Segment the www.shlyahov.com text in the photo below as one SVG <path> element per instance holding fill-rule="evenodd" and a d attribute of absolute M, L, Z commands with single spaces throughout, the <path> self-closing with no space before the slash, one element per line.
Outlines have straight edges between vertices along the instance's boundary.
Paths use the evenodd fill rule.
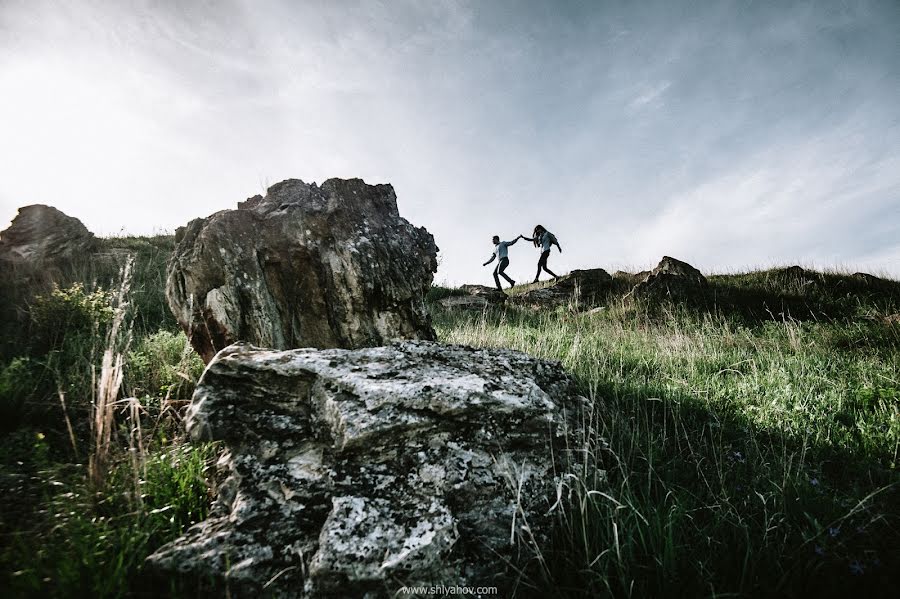
<path fill-rule="evenodd" d="M 443 585 L 435 586 L 405 586 L 400 589 L 398 595 L 417 596 L 462 596 L 475 597 L 496 596 L 498 593 L 498 588 L 494 586 L 465 586 L 453 585 L 449 586 Z"/>

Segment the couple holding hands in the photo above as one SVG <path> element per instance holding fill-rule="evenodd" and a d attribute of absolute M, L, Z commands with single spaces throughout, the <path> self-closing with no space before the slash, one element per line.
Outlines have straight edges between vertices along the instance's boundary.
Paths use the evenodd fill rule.
<path fill-rule="evenodd" d="M 533 282 L 537 283 L 542 269 L 553 277 L 558 278 L 547 266 L 547 261 L 553 244 L 561 253 L 561 248 L 555 236 L 539 224 L 534 229 L 532 237 L 519 236 L 511 241 L 500 241 L 500 237 L 495 235 L 492 240 L 495 246 L 494 251 L 490 259 L 482 265 L 486 266 L 498 258 L 499 261 L 493 273 L 494 279 L 498 289 L 502 290 L 499 278 L 500 275 L 509 283 L 511 287 L 515 285 L 515 281 L 505 274 L 505 270 L 509 264 L 508 247 L 515 244 L 520 239 L 533 242 L 534 246 L 542 248 L 537 267 L 537 273 Z"/>

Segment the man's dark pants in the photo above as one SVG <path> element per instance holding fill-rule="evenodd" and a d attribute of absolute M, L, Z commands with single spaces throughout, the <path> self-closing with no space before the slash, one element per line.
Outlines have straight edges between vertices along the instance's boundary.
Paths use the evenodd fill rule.
<path fill-rule="evenodd" d="M 503 276 L 510 285 L 514 285 L 514 281 L 509 277 L 504 272 L 507 267 L 509 263 L 509 259 L 505 257 L 500 259 L 498 264 L 495 269 L 493 274 L 495 281 L 497 287 L 502 291 L 500 280 L 498 275 Z"/>

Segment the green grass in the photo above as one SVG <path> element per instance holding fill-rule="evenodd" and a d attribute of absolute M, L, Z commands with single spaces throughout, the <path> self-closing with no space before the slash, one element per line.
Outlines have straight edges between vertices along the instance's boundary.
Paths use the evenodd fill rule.
<path fill-rule="evenodd" d="M 211 444 L 186 444 L 179 417 L 204 366 L 175 326 L 164 300 L 165 261 L 174 243 L 170 236 L 151 238 L 120 238 L 101 240 L 102 255 L 95 260 L 67 264 L 53 274 L 27 268 L 10 274 L 22 283 L 12 287 L 7 279 L 0 287 L 12 304 L 4 305 L 4 341 L 0 371 L 0 412 L 4 433 L 0 440 L 0 588 L 5 596 L 75 597 L 119 597 L 180 590 L 177 584 L 160 590 L 157 580 L 148 588 L 142 565 L 148 554 L 206 516 L 212 496 L 210 467 L 219 449 Z M 88 474 L 88 458 L 97 451 L 92 435 L 94 395 L 104 349 L 119 349 L 106 337 L 115 313 L 115 293 L 109 291 L 119 285 L 119 266 L 133 255 L 134 269 L 119 337 L 134 337 L 125 357 L 123 394 L 114 408 L 111 450 L 103 459 L 102 483 Z M 121 401 L 126 396 L 139 397 L 140 407 Z M 60 395 L 65 398 L 65 415 Z"/>
<path fill-rule="evenodd" d="M 134 472 L 129 461 L 120 459 L 112 468 L 110 481 L 103 490 L 91 488 L 83 466 L 51 460 L 39 434 L 34 434 L 35 448 L 11 464 L 4 459 L 3 478 L 20 480 L 18 499 L 34 499 L 32 506 L 3 501 L 3 543 L 0 548 L 0 586 L 15 596 L 68 597 L 120 597 L 141 592 L 141 572 L 145 557 L 162 544 L 176 538 L 188 526 L 205 518 L 211 499 L 207 486 L 208 468 L 217 451 L 213 445 L 186 445 L 181 442 L 161 441 L 151 449 L 141 472 Z M 8 441 L 21 448 L 23 439 L 19 436 Z M 139 480 L 140 498 L 133 488 L 136 473 Z M 0 451 L 10 451 L 5 442 Z"/>
<path fill-rule="evenodd" d="M 592 402 L 593 410 L 582 417 L 591 424 L 583 438 L 572 439 L 576 476 L 563 489 L 566 510 L 559 510 L 555 538 L 529 568 L 522 587 L 538 595 L 644 597 L 844 596 L 852 591 L 886 595 L 899 580 L 900 497 L 896 467 L 900 440 L 900 328 L 874 319 L 848 317 L 843 320 L 746 319 L 748 311 L 712 308 L 701 303 L 688 309 L 669 306 L 613 306 L 598 314 L 578 314 L 565 309 L 539 313 L 512 310 L 481 313 L 434 311 L 440 341 L 487 347 L 508 347 L 562 362 Z M 897 306 L 881 296 L 874 301 L 851 299 L 842 314 L 873 315 Z M 770 297 L 789 296 L 784 288 L 760 291 Z M 816 301 L 818 306 L 841 306 L 840 298 Z M 752 284 L 738 279 L 719 284 Z"/>
<path fill-rule="evenodd" d="M 572 477 L 563 480 L 552 536 L 522 567 L 519 596 L 630 597 L 887 596 L 900 581 L 900 477 L 897 472 L 900 420 L 900 324 L 889 318 L 900 311 L 900 284 L 829 274 L 801 278 L 778 270 L 710 277 L 710 288 L 684 305 L 623 302 L 629 281 L 611 283 L 601 312 L 585 313 L 590 306 L 567 306 L 539 311 L 509 307 L 481 312 L 432 310 L 440 341 L 487 347 L 506 347 L 562 362 L 593 407 L 579 416 L 584 433 L 569 440 Z M 0 363 L 0 405 L 6 430 L 0 443 L 0 589 L 13 596 L 134 596 L 150 592 L 177 593 L 179 589 L 148 586 L 142 567 L 145 556 L 207 514 L 216 446 L 185 444 L 178 418 L 203 367 L 166 310 L 163 294 L 165 260 L 171 237 L 104 239 L 106 251 L 137 253 L 129 322 L 134 335 L 124 366 L 124 394 L 140 397 L 143 446 L 139 456 L 128 450 L 131 422 L 118 412 L 110 469 L 101 487 L 90 484 L 85 465 L 90 447 L 86 414 L 75 408 L 89 403 L 88 382 L 104 348 L 105 293 L 117 283 L 108 263 L 75 265 L 70 275 L 85 284 L 79 291 L 65 285 L 57 296 L 42 278 L 13 292 L 27 299 L 23 319 L 2 323 L 13 336 L 6 339 Z M 65 390 L 76 439 L 73 450 L 54 392 Z M 461 291 L 435 286 L 426 298 L 432 303 Z M 49 407 L 38 417 L 28 416 L 37 406 Z M 534 287 L 525 284 L 511 291 L 518 294 Z"/>

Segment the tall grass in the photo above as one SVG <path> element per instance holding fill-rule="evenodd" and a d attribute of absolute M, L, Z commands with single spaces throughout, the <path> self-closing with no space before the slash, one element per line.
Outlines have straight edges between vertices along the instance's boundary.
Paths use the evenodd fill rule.
<path fill-rule="evenodd" d="M 203 367 L 183 336 L 165 327 L 150 331 L 143 328 L 154 321 L 145 309 L 162 301 L 159 262 L 142 266 L 139 258 L 125 256 L 114 294 L 81 281 L 69 287 L 57 287 L 33 300 L 31 312 L 33 341 L 21 344 L 27 356 L 16 357 L 0 372 L 0 397 L 4 410 L 16 415 L 13 431 L 0 439 L 0 527 L 0 589 L 15 596 L 69 597 L 74 596 L 120 597 L 142 592 L 142 561 L 152 551 L 206 516 L 212 492 L 209 468 L 218 451 L 215 445 L 185 445 L 179 424 L 180 414 Z M 63 413 L 33 416 L 31 406 L 41 406 L 51 389 L 59 391 L 56 400 Z M 87 464 L 82 464 L 80 447 L 88 448 Z M 55 434 L 65 421 L 66 435 Z M 134 396 L 122 398 L 123 390 Z"/>
<path fill-rule="evenodd" d="M 744 317 L 670 306 L 616 306 L 613 301 L 608 310 L 584 315 L 566 307 L 550 314 L 510 310 L 478 313 L 435 311 L 435 321 L 441 341 L 488 347 L 507 347 L 563 362 L 592 402 L 582 437 L 571 440 L 574 477 L 565 478 L 554 540 L 534 563 L 522 586 L 537 595 L 640 597 L 685 596 L 689 597 L 838 596 L 852 592 L 887 593 L 898 580 L 900 513 L 896 464 L 900 433 L 900 331 L 879 321 L 857 320 L 798 321 L 785 316 L 749 324 Z"/>
<path fill-rule="evenodd" d="M 93 416 L 91 420 L 93 444 L 88 466 L 89 475 L 95 486 L 102 487 L 106 473 L 110 450 L 118 396 L 124 376 L 123 357 L 127 352 L 131 342 L 131 329 L 126 319 L 133 264 L 133 259 L 129 259 L 123 267 L 119 289 L 116 297 L 115 312 L 107 339 L 107 346 L 104 350 L 100 372 L 97 381 L 97 390 L 93 405 Z M 133 418 L 137 413 L 133 408 L 129 413 Z"/>
<path fill-rule="evenodd" d="M 827 273 L 812 281 L 776 271 L 710 278 L 710 293 L 687 307 L 621 302 L 627 281 L 612 289 L 605 310 L 589 312 L 580 304 L 536 312 L 512 309 L 469 313 L 432 310 L 441 341 L 513 349 L 562 362 L 590 401 L 577 436 L 570 438 L 568 475 L 560 480 L 553 536 L 523 569 L 519 595 L 574 597 L 714 597 L 887 595 L 896 588 L 900 566 L 897 458 L 900 445 L 900 336 L 897 287 Z M 30 326 L 3 340 L 0 401 L 9 433 L 0 438 L 0 586 L 14 595 L 118 597 L 143 593 L 142 563 L 147 554 L 207 515 L 216 446 L 184 444 L 179 418 L 203 367 L 164 306 L 164 259 L 171 238 L 109 240 L 107 249 L 118 265 L 121 251 L 136 254 L 130 286 L 110 276 L 107 266 L 84 264 L 79 286 L 48 287 L 31 296 Z M 61 404 L 61 416 L 21 418 L 28 407 Z M 460 292 L 435 288 L 429 301 Z M 116 298 L 102 290 L 119 287 Z"/>

